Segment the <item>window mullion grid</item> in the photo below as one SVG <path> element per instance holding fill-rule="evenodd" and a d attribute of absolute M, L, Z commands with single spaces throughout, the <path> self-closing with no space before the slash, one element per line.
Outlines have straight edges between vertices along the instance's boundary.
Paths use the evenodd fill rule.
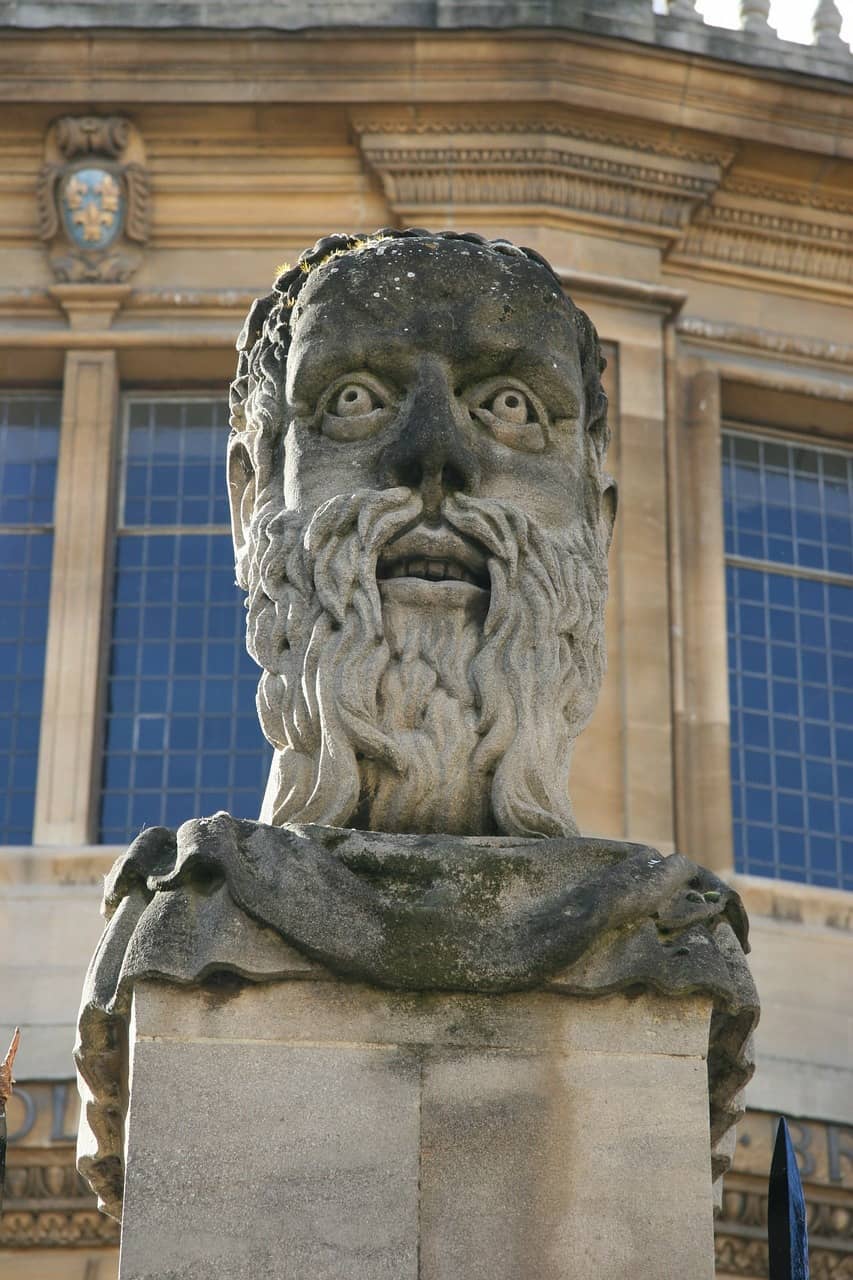
<path fill-rule="evenodd" d="M 163 714 L 163 737 L 144 731 L 146 763 L 141 774 L 128 779 L 126 804 L 116 793 L 122 789 L 121 772 L 103 789 L 104 829 L 125 820 L 127 839 L 135 835 L 141 820 L 174 827 L 187 818 L 224 806 L 243 816 L 256 816 L 264 787 L 254 801 L 249 787 L 238 785 L 245 771 L 236 757 L 242 752 L 254 756 L 263 745 L 259 728 L 257 746 L 249 742 L 238 724 L 241 669 L 247 660 L 236 628 L 225 626 L 231 602 L 225 583 L 225 546 L 230 547 L 230 526 L 212 523 L 222 508 L 213 491 L 217 457 L 223 452 L 227 426 L 218 404 L 195 397 L 159 397 L 142 404 L 137 396 L 127 398 L 128 441 L 124 453 L 123 488 L 133 465 L 133 506 L 126 511 L 119 537 L 130 544 L 142 538 L 143 552 L 126 558 L 126 570 L 140 572 L 139 612 L 131 640 L 138 650 L 130 679 L 134 680 L 132 754 L 138 757 L 142 721 L 151 720 L 151 687 L 158 686 L 157 711 Z M 147 797 L 137 801 L 133 785 L 144 780 Z M 152 757 L 155 745 L 161 750 L 161 766 L 157 774 Z M 155 644 L 162 654 L 146 660 L 145 648 Z M 235 587 L 233 599 L 236 620 L 243 612 Z M 149 609 L 157 610 L 152 627 L 144 620 Z M 160 778 L 159 795 L 152 795 L 154 775 Z"/>
<path fill-rule="evenodd" d="M 160 819 L 165 826 L 167 817 L 165 810 L 166 798 L 168 791 L 168 767 L 171 756 L 172 729 L 174 710 L 174 697 L 178 648 L 177 620 L 179 615 L 181 573 L 180 568 L 181 533 L 176 533 L 175 538 L 175 571 L 173 575 L 170 606 L 169 645 L 169 665 L 166 678 L 167 684 L 164 731 L 162 743 L 161 776 Z M 197 750 L 196 757 L 197 768 L 201 752 Z"/>
<path fill-rule="evenodd" d="M 827 662 L 827 695 L 829 702 L 829 716 L 828 725 L 831 755 L 833 820 L 835 836 L 835 857 L 837 882 L 840 887 L 844 882 L 844 871 L 842 859 L 841 794 L 839 771 L 838 727 L 834 711 L 833 691 L 836 687 L 831 629 L 831 610 L 830 589 L 828 585 L 824 588 L 824 609 L 823 614 L 824 634 Z M 819 486 L 824 568 L 829 572 L 830 566 L 828 552 L 830 537 L 828 521 L 829 505 L 826 486 L 825 455 L 819 455 Z"/>
<path fill-rule="evenodd" d="M 816 454 L 814 473 L 803 467 L 806 481 L 815 480 L 821 545 L 820 568 L 801 562 L 800 535 L 811 545 L 815 535 L 798 513 L 815 516 L 812 504 L 799 505 L 797 489 L 797 447 L 792 443 L 771 442 L 785 449 L 791 518 L 791 563 L 772 560 L 768 471 L 771 464 L 764 452 L 770 438 L 746 436 L 759 444 L 758 465 L 762 539 L 766 560 L 744 555 L 740 536 L 738 462 L 735 442 L 739 435 L 729 430 L 725 434 L 723 456 L 729 462 L 731 534 L 725 560 L 731 577 L 736 633 L 731 651 L 737 662 L 733 686 L 740 703 L 741 730 L 734 750 L 739 765 L 742 823 L 746 833 L 747 762 L 743 704 L 745 659 L 740 625 L 741 601 L 739 568 L 762 574 L 768 668 L 768 733 L 773 801 L 773 862 L 776 875 L 790 875 L 793 868 L 785 866 L 780 841 L 779 778 L 778 767 L 782 746 L 777 737 L 777 716 L 784 709 L 776 706 L 770 590 L 773 574 L 788 579 L 792 586 L 795 657 L 799 791 L 803 803 L 802 836 L 803 879 L 823 885 L 832 874 L 826 864 L 816 866 L 813 858 L 830 850 L 813 851 L 811 835 L 825 847 L 824 831 L 813 826 L 812 814 L 825 799 L 822 789 L 810 795 L 808 724 L 823 727 L 820 699 L 810 708 L 806 652 L 815 645 L 814 627 L 807 636 L 806 625 L 816 621 L 816 605 L 806 608 L 816 597 L 804 594 L 805 583 L 821 583 L 821 619 L 829 704 L 827 708 L 834 834 L 834 883 L 844 884 L 839 734 L 842 727 L 835 704 L 838 689 L 833 652 L 831 591 L 836 587 L 853 589 L 853 577 L 834 570 L 828 557 L 831 542 L 824 453 L 818 447 L 798 446 Z M 744 845 L 741 856 L 746 868 L 750 869 L 749 849 Z M 851 487 L 851 458 L 846 465 L 848 493 Z M 815 732 L 814 750 L 821 747 L 820 734 Z M 823 748 L 815 761 L 824 765 Z M 744 460 L 740 465 L 746 470 L 752 465 Z"/>

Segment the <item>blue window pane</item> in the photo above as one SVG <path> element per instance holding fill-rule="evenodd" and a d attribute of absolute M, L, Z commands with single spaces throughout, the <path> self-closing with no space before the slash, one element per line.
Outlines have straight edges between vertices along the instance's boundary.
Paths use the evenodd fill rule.
<path fill-rule="evenodd" d="M 776 784 L 779 788 L 799 790 L 803 787 L 803 760 L 798 756 L 777 754 L 774 760 Z"/>
<path fill-rule="evenodd" d="M 252 710 L 258 670 L 245 651 L 243 598 L 235 585 L 230 534 L 190 531 L 120 535 L 116 569 L 101 812 L 101 840 L 120 844 L 133 838 L 142 824 L 176 826 L 187 819 L 224 809 L 243 817 L 258 817 L 271 755 Z M 195 600 L 187 601 L 183 583 L 192 583 L 196 588 Z M 144 601 L 142 608 L 127 606 L 127 599 Z"/>
<path fill-rule="evenodd" d="M 225 398 L 188 400 L 160 399 L 132 403 L 129 412 L 124 483 L 123 523 L 126 528 L 177 527 L 226 525 L 228 520 L 227 494 L 224 479 L 224 461 L 228 430 L 228 407 Z"/>
<path fill-rule="evenodd" d="M 780 792 L 777 797 L 777 822 L 782 826 L 801 830 L 804 826 L 804 808 L 802 796 L 792 793 Z"/>
<path fill-rule="evenodd" d="M 48 575 L 31 569 L 33 544 L 42 543 L 51 548 L 53 535 L 48 532 L 33 531 L 12 533 L 0 531 L 0 542 L 6 555 L 14 554 L 17 564 L 14 584 L 6 575 L 0 575 L 0 615 L 5 619 L 3 642 L 0 646 L 0 778 L 4 779 L 0 789 L 0 844 L 25 844 L 31 842 L 36 778 L 49 585 Z"/>
<path fill-rule="evenodd" d="M 804 447 L 727 432 L 724 436 L 723 490 L 727 553 L 778 564 L 777 570 L 728 564 L 726 574 L 731 698 L 731 762 L 736 866 L 749 872 L 853 889 L 853 541 L 853 472 L 849 456 L 834 450 Z M 825 571 L 851 576 L 850 582 L 823 580 Z"/>
<path fill-rule="evenodd" d="M 42 395 L 0 395 L 0 614 L 4 621 L 0 655 L 0 844 L 25 844 L 31 842 L 34 805 L 53 540 L 51 529 L 60 419 L 60 398 Z"/>
<path fill-rule="evenodd" d="M 56 465 L 58 450 L 60 411 L 60 397 L 7 395 L 0 398 L 0 526 L 13 524 L 46 526 L 52 523 Z"/>

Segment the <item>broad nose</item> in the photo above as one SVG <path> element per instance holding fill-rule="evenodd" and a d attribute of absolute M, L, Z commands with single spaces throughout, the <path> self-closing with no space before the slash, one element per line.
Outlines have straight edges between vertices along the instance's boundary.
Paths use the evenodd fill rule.
<path fill-rule="evenodd" d="M 431 366 L 424 369 L 410 400 L 403 410 L 404 417 L 398 437 L 384 452 L 382 460 L 382 479 L 387 487 L 402 485 L 418 491 L 422 497 L 425 515 L 437 518 L 444 498 L 455 492 L 476 492 L 480 477 L 480 467 L 472 450 L 463 435 L 452 390 L 442 367 Z"/>

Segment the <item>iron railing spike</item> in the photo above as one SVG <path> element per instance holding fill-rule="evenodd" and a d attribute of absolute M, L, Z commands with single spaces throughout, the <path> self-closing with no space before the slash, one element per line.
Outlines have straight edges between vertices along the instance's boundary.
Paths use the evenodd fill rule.
<path fill-rule="evenodd" d="M 808 1238 L 805 1200 L 797 1161 L 786 1120 L 782 1116 L 778 1124 L 771 1166 L 768 1193 L 768 1229 L 769 1280 L 809 1280 Z"/>

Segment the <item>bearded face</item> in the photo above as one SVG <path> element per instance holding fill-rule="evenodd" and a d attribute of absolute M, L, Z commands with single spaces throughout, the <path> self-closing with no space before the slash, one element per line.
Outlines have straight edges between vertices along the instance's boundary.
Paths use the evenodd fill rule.
<path fill-rule="evenodd" d="M 569 306 L 544 268 L 525 259 L 503 261 L 490 248 L 459 241 L 385 241 L 320 265 L 309 278 L 293 310 L 286 373 L 269 358 L 265 383 L 246 407 L 246 428 L 232 443 L 231 480 L 238 576 L 248 592 L 248 647 L 263 670 L 257 699 L 261 724 L 276 751 L 261 818 L 272 823 L 309 822 L 395 832 L 556 835 L 575 832 L 567 785 L 572 745 L 593 711 L 604 668 L 603 617 L 613 501 L 601 467 L 601 444 L 590 437 L 576 331 Z"/>

